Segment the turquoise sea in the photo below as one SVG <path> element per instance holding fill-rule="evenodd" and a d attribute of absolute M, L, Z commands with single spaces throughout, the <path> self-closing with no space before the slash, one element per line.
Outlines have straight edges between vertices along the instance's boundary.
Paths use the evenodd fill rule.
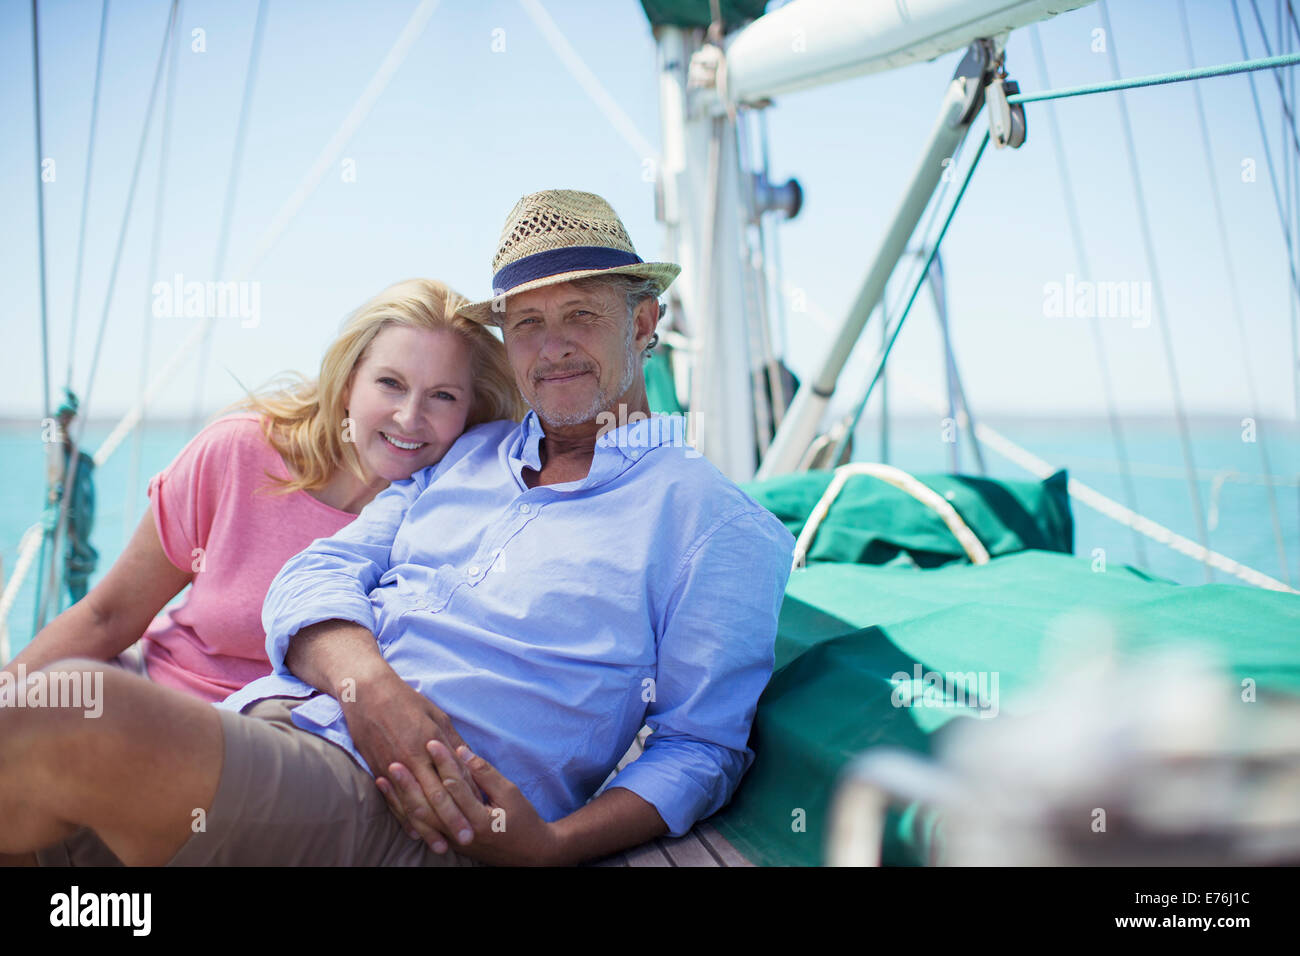
<path fill-rule="evenodd" d="M 1300 427 L 1294 422 L 1260 421 L 1255 434 L 1268 451 L 1289 568 L 1284 568 L 1278 553 L 1258 444 L 1243 440 L 1241 420 L 1201 418 L 1192 422 L 1193 448 L 1203 508 L 1217 507 L 1216 524 L 1209 532 L 1209 547 L 1275 578 L 1300 585 Z M 149 477 L 164 467 L 195 431 L 189 423 L 161 422 L 145 424 L 138 437 L 123 444 L 97 475 L 97 516 L 92 541 L 101 553 L 100 575 L 118 554 L 147 507 L 145 488 Z M 999 419 L 995 416 L 981 419 L 1007 437 L 1121 503 L 1126 502 L 1111 434 L 1105 419 Z M 1123 424 L 1140 513 L 1194 540 L 1197 536 L 1177 435 L 1171 423 L 1136 419 Z M 12 572 L 21 535 L 38 517 L 44 490 L 44 449 L 37 421 L 0 423 L 0 553 L 6 582 Z M 1101 547 L 1107 564 L 1137 564 L 1153 574 L 1187 584 L 1205 583 L 1204 570 L 1195 562 L 1153 541 L 1145 541 L 1146 562 L 1138 562 L 1132 531 L 1075 502 L 1075 554 L 1090 558 Z M 935 419 L 896 421 L 891 426 L 890 463 L 914 472 L 948 471 L 949 448 Z M 28 574 L 8 622 L 11 654 L 30 641 L 33 626 L 34 574 Z M 874 423 L 863 422 L 856 458 L 878 460 L 879 441 Z M 1025 479 L 1027 474 L 988 450 L 984 452 L 990 477 Z M 84 445 L 93 451 L 107 434 L 112 423 L 89 424 Z M 977 473 L 969 448 L 962 444 L 962 472 Z M 1216 582 L 1240 583 L 1216 573 Z"/>

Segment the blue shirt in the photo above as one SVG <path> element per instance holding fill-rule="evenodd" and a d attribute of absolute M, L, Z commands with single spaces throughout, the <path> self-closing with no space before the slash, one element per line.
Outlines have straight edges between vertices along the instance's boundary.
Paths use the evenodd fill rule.
<path fill-rule="evenodd" d="M 337 535 L 319 540 L 288 562 L 271 584 L 262 615 L 273 673 L 248 685 L 219 705 L 236 711 L 271 695 L 307 697 L 315 691 L 283 666 L 291 636 L 308 625 L 335 618 L 356 622 L 375 633 L 382 655 L 398 674 L 447 713 L 467 744 L 514 782 L 548 821 L 578 810 L 596 792 L 646 722 L 653 730 L 643 754 L 611 781 L 653 804 L 675 837 L 724 805 L 754 758 L 746 743 L 758 699 L 771 675 L 777 621 L 795 541 L 785 527 L 685 443 L 681 418 L 660 415 L 613 429 L 600 438 L 586 479 L 528 489 L 522 469 L 540 470 L 541 421 L 531 411 L 521 424 L 499 420 L 469 429 L 437 464 L 389 486 Z M 345 748 L 362 766 L 337 700 L 321 694 L 293 711 L 292 722 Z"/>

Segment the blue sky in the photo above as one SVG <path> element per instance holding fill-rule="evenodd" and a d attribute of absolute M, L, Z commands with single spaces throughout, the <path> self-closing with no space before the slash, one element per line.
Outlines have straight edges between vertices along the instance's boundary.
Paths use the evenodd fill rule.
<path fill-rule="evenodd" d="M 171 419 L 214 410 L 285 368 L 312 374 L 345 313 L 390 282 L 416 275 L 440 277 L 474 298 L 489 293 L 491 258 L 503 218 L 520 194 L 547 187 L 587 188 L 611 199 L 645 258 L 658 256 L 660 241 L 642 156 L 611 128 L 514 0 L 443 0 L 411 54 L 341 155 L 355 168 L 355 182 L 332 168 L 259 268 L 261 321 L 256 328 L 218 322 L 203 392 L 196 395 L 197 363 L 188 362 L 151 412 Z M 1210 174 L 1221 188 L 1263 415 L 1295 420 L 1286 254 L 1246 78 L 1202 82 L 1216 153 L 1209 174 L 1187 85 L 1128 93 L 1168 308 L 1148 329 L 1119 318 L 1102 323 L 1123 414 L 1171 416 L 1171 393 L 1159 339 L 1160 322 L 1171 336 L 1188 409 L 1238 418 L 1249 414 L 1246 383 L 1211 200 Z M 1027 146 L 987 153 L 944 247 L 955 343 L 972 408 L 987 415 L 1101 414 L 1105 408 L 1086 320 L 1043 315 L 1044 288 L 1080 271 L 1071 245 L 1049 124 L 1042 104 L 1030 106 Z M 846 310 L 924 139 L 959 52 L 935 61 L 780 98 L 770 115 L 774 173 L 799 178 L 808 196 L 802 216 L 781 228 L 785 276 L 813 305 L 782 333 L 795 372 L 811 370 L 830 324 Z M 186 0 L 183 10 L 158 269 L 147 274 L 151 228 L 160 180 L 157 116 L 152 129 L 89 409 L 96 417 L 121 413 L 139 389 L 144 323 L 157 279 L 210 279 L 255 12 L 256 0 Z M 241 261 L 347 114 L 417 5 L 415 0 L 356 2 L 271 1 L 233 222 L 230 260 Z M 6 417 L 39 416 L 41 388 L 35 217 L 30 5 L 0 2 L 0 209 L 4 209 L 5 375 L 0 384 L 0 408 Z M 56 179 L 45 188 L 52 373 L 56 387 L 64 381 L 100 5 L 99 0 L 42 0 L 40 33 L 46 156 L 55 159 Z M 73 383 L 83 390 L 167 11 L 167 0 L 119 0 L 111 6 Z M 1114 96 L 1061 101 L 1057 109 L 1095 280 L 1149 281 Z M 653 40 L 638 2 L 549 0 L 544 5 L 574 48 L 652 144 L 659 143 Z M 1112 0 L 1113 44 L 1125 76 L 1187 67 L 1175 1 Z M 1040 25 L 1054 87 L 1108 79 L 1108 58 L 1092 50 L 1100 11 L 1092 5 Z M 1241 59 L 1229 3 L 1189 0 L 1193 39 L 1200 65 Z M 940 382 L 938 339 L 928 305 L 912 317 L 899 342 L 897 364 L 922 383 Z M 1027 91 L 1043 87 L 1026 30 L 1009 41 L 1008 68 Z M 149 363 L 154 368 L 189 333 L 193 319 L 163 318 L 153 323 Z M 1272 78 L 1257 74 L 1271 145 L 1279 150 L 1280 106 Z M 1248 2 L 1243 3 L 1252 55 L 1263 54 Z M 1274 0 L 1260 7 L 1276 45 Z M 863 379 L 865 353 L 846 371 L 847 381 Z M 1255 161 L 1256 181 L 1243 182 L 1242 161 Z M 205 52 L 190 49 L 196 29 L 203 30 Z"/>

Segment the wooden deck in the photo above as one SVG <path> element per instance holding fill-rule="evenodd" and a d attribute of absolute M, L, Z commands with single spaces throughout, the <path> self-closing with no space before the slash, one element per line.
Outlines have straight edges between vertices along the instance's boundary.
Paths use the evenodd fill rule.
<path fill-rule="evenodd" d="M 686 836 L 674 839 L 660 838 L 636 848 L 585 864 L 591 866 L 664 867 L 745 867 L 754 865 L 744 857 L 708 823 L 699 823 Z"/>

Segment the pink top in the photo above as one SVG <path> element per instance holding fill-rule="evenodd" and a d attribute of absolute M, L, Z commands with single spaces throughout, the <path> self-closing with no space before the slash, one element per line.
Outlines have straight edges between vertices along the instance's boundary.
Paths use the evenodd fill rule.
<path fill-rule="evenodd" d="M 289 472 L 279 454 L 265 442 L 258 414 L 244 413 L 221 418 L 201 431 L 166 469 L 150 481 L 148 492 L 163 551 L 175 566 L 195 575 L 181 602 L 161 612 L 143 636 L 144 661 L 152 681 L 216 702 L 270 671 L 261 619 L 262 607 L 272 579 L 289 559 L 320 537 L 332 536 L 356 516 L 328 506 L 304 491 L 280 494 L 266 476 L 287 477 Z"/>

